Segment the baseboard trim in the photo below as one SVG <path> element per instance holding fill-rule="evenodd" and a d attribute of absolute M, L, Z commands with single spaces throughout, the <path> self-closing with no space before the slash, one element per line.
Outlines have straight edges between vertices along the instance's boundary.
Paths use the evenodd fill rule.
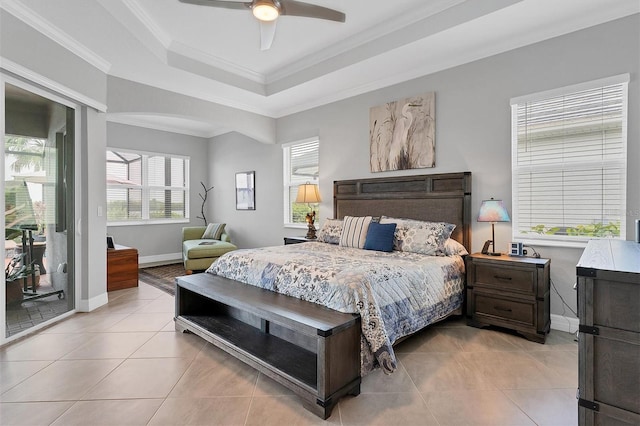
<path fill-rule="evenodd" d="M 574 333 L 578 330 L 579 322 L 578 318 L 569 317 L 553 314 L 550 315 L 551 321 L 551 329 L 572 333 Z"/>
<path fill-rule="evenodd" d="M 171 253 L 167 254 L 146 256 L 139 257 L 138 261 L 141 268 L 160 265 L 164 264 L 177 263 L 182 261 L 182 253 Z"/>
<path fill-rule="evenodd" d="M 108 294 L 105 292 L 100 295 L 90 299 L 81 299 L 76 310 L 76 311 L 81 312 L 90 312 L 108 303 Z"/>

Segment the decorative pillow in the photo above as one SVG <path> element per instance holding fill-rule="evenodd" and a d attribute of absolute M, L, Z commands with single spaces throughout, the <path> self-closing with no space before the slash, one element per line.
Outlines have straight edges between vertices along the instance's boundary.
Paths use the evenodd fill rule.
<path fill-rule="evenodd" d="M 419 253 L 429 255 L 437 255 L 439 251 L 444 253 L 444 243 L 450 236 L 456 225 L 443 222 L 430 222 L 407 219 L 399 219 L 382 216 L 380 223 L 397 223 L 394 241 L 394 249 L 399 251 Z"/>
<path fill-rule="evenodd" d="M 209 223 L 206 229 L 201 238 L 204 239 L 210 239 L 219 240 L 224 231 L 226 224 L 224 223 Z"/>
<path fill-rule="evenodd" d="M 366 238 L 369 225 L 372 220 L 372 216 L 359 217 L 345 216 L 343 220 L 343 225 L 340 240 L 340 246 L 346 247 L 363 248 Z"/>
<path fill-rule="evenodd" d="M 443 251 L 438 250 L 437 255 L 440 256 L 449 256 L 458 255 L 463 256 L 469 254 L 465 247 L 457 241 L 451 238 L 450 238 L 445 241 L 443 248 Z"/>
<path fill-rule="evenodd" d="M 342 231 L 342 227 L 343 223 L 342 220 L 336 219 L 327 219 L 322 225 L 318 233 L 317 238 L 318 241 L 327 243 L 332 244 L 339 244 Z"/>
<path fill-rule="evenodd" d="M 370 222 L 364 246 L 364 249 L 388 252 L 393 252 L 394 243 L 394 236 L 396 228 L 396 223 L 382 224 L 375 222 Z"/>

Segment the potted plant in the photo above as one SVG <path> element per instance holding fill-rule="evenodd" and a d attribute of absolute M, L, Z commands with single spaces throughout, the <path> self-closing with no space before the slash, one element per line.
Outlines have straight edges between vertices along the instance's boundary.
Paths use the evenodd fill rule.
<path fill-rule="evenodd" d="M 26 278 L 31 282 L 32 273 L 35 275 L 36 287 L 39 282 L 39 273 L 37 265 L 25 264 L 24 259 L 27 254 L 23 253 L 15 255 L 7 265 L 5 269 L 5 278 L 6 304 L 10 304 L 23 300 L 23 279 Z"/>

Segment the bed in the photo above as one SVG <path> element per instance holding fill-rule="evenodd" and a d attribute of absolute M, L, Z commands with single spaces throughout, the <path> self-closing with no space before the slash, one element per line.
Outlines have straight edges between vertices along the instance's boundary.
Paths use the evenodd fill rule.
<path fill-rule="evenodd" d="M 344 247 L 343 241 L 338 244 L 315 242 L 230 252 L 218 259 L 202 277 L 179 279 L 176 303 L 177 328 L 196 332 L 224 349 L 290 387 L 301 396 L 322 406 L 321 412 L 308 407 L 325 419 L 338 398 L 347 393 L 358 394 L 361 376 L 379 366 L 388 374 L 397 367 L 392 345 L 426 326 L 454 314 L 461 314 L 464 294 L 464 262 L 461 255 L 427 252 L 364 250 L 357 245 Z M 471 173 L 456 173 L 334 181 L 334 215 L 347 226 L 368 217 L 375 217 L 381 226 L 413 226 L 412 220 L 455 225 L 447 241 L 456 241 L 455 253 L 470 249 Z M 191 298 L 194 292 L 224 304 L 224 312 L 240 310 L 240 314 L 231 314 L 245 323 L 248 314 L 263 334 L 276 334 L 281 338 L 315 354 L 307 370 L 318 369 L 308 383 L 313 389 L 302 390 L 306 385 L 285 371 L 288 366 L 273 368 L 272 361 L 264 362 L 273 355 L 245 348 L 243 340 L 232 341 L 237 330 L 220 340 L 218 332 L 209 328 L 229 328 L 228 325 L 210 325 L 206 320 L 196 327 L 184 312 L 201 303 Z M 354 377 L 325 390 L 323 381 L 335 381 L 327 371 L 335 370 L 336 359 L 342 356 L 339 347 L 352 348 L 356 338 L 359 346 L 348 355 L 347 365 L 358 364 L 358 371 L 349 370 Z M 302 331 L 311 322 L 320 320 L 325 314 L 329 316 L 341 320 L 326 331 L 318 331 L 318 340 Z M 404 294 L 404 288 L 436 280 L 440 289 L 434 293 Z M 349 338 L 338 344 L 327 339 L 334 338 L 338 330 L 349 330 Z M 318 238 L 323 241 L 330 240 L 323 232 L 324 224 Z M 283 323 L 286 331 L 276 331 Z M 218 309 L 218 305 L 210 305 L 207 309 Z M 269 329 L 269 321 L 277 323 Z M 405 241 L 405 248 L 414 247 Z M 199 316 L 206 309 L 198 308 Z M 439 251 L 445 246 L 438 242 Z M 393 242 L 397 249 L 397 237 Z"/>

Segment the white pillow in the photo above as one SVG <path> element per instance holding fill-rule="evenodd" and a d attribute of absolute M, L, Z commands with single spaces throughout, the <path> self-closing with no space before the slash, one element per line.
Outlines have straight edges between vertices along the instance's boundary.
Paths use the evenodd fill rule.
<path fill-rule="evenodd" d="M 397 223 L 394 240 L 394 249 L 400 251 L 417 253 L 429 255 L 436 255 L 444 253 L 444 246 L 445 242 L 450 236 L 456 225 L 443 222 L 431 222 L 408 219 L 392 218 L 384 216 L 380 219 L 380 223 Z"/>
<path fill-rule="evenodd" d="M 371 216 L 360 217 L 344 216 L 343 223 L 340 239 L 340 246 L 347 247 L 364 248 L 369 225 L 372 220 Z"/>
<path fill-rule="evenodd" d="M 444 244 L 443 251 L 438 250 L 437 255 L 440 256 L 449 256 L 458 255 L 463 256 L 469 254 L 465 247 L 457 241 L 449 237 Z"/>
<path fill-rule="evenodd" d="M 209 223 L 201 238 L 204 239 L 210 239 L 219 240 L 224 231 L 226 223 Z"/>
<path fill-rule="evenodd" d="M 342 220 L 336 219 L 326 219 L 318 233 L 317 237 L 318 241 L 331 244 L 339 244 L 342 231 Z"/>

